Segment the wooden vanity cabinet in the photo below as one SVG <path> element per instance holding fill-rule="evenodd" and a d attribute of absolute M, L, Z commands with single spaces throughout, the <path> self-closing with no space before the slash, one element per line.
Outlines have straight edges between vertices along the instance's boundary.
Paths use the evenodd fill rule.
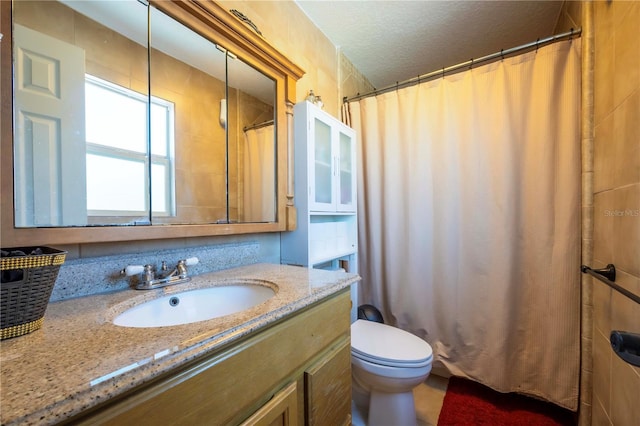
<path fill-rule="evenodd" d="M 297 408 L 297 384 L 294 382 L 281 391 L 274 395 L 272 399 L 257 411 L 248 419 L 241 426 L 285 426 L 296 425 L 298 421 Z"/>
<path fill-rule="evenodd" d="M 67 423 L 93 425 L 158 425 L 348 425 L 351 421 L 350 322 L 350 300 L 348 288 L 236 343 L 172 371 L 148 384 L 116 397 L 91 411 L 71 419 Z"/>

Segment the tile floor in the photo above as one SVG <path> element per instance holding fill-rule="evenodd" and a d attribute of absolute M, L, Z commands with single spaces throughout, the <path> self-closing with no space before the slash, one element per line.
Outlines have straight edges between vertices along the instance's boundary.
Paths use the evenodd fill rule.
<path fill-rule="evenodd" d="M 436 426 L 448 383 L 448 379 L 437 375 L 431 374 L 424 383 L 414 389 L 414 398 L 416 407 L 417 421 L 418 426 Z M 352 404 L 352 422 L 353 426 L 366 426 L 366 414 L 360 413 L 356 407 Z"/>

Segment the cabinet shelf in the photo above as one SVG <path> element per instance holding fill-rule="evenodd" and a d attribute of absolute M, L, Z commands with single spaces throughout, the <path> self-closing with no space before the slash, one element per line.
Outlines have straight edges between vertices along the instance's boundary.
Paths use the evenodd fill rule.
<path fill-rule="evenodd" d="M 310 217 L 317 216 L 356 216 L 356 213 L 350 212 L 340 212 L 320 211 L 310 211 L 309 214 Z"/>
<path fill-rule="evenodd" d="M 336 251 L 323 257 L 317 257 L 310 258 L 309 265 L 313 267 L 314 266 L 325 263 L 342 258 L 348 257 L 357 254 L 357 252 L 353 250 L 347 250 L 343 252 Z M 354 272 L 352 269 L 350 272 Z"/>

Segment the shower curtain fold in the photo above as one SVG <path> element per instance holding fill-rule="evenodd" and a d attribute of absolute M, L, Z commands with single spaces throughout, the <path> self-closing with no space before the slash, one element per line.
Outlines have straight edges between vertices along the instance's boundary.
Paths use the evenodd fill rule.
<path fill-rule="evenodd" d="M 244 155 L 243 178 L 244 187 L 242 192 L 243 200 L 243 222 L 270 222 L 275 221 L 275 200 L 274 193 L 275 171 L 275 154 L 274 125 L 269 125 L 262 127 L 249 129 L 244 132 Z"/>
<path fill-rule="evenodd" d="M 452 374 L 473 379 L 502 392 L 516 391 L 540 397 L 572 410 L 577 410 L 579 361 L 580 149 L 580 39 L 557 43 L 461 73 L 347 104 L 346 112 L 358 136 L 359 234 L 359 271 L 363 278 L 359 301 L 380 307 L 389 321 L 427 340 L 434 348 L 436 364 L 446 367 Z"/>

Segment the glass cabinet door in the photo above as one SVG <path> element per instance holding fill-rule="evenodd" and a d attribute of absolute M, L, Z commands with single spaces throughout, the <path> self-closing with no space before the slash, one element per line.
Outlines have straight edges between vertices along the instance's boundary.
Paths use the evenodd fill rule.
<path fill-rule="evenodd" d="M 312 184 L 313 192 L 311 200 L 312 209 L 322 211 L 330 211 L 335 209 L 334 191 L 333 168 L 332 129 L 329 125 L 318 118 L 314 116 L 313 132 L 314 130 L 313 162 L 313 180 Z"/>
<path fill-rule="evenodd" d="M 355 160 L 355 147 L 354 138 L 340 129 L 338 129 L 339 159 L 339 169 L 337 175 L 338 179 L 338 200 L 337 211 L 344 212 L 355 212 L 355 198 L 356 179 Z"/>
<path fill-rule="evenodd" d="M 356 211 L 355 189 L 356 185 L 355 154 L 355 138 L 353 130 L 334 118 L 313 106 L 307 106 L 308 110 L 309 130 L 308 148 L 309 156 L 309 210 L 319 212 L 329 212 L 352 213 Z"/>

